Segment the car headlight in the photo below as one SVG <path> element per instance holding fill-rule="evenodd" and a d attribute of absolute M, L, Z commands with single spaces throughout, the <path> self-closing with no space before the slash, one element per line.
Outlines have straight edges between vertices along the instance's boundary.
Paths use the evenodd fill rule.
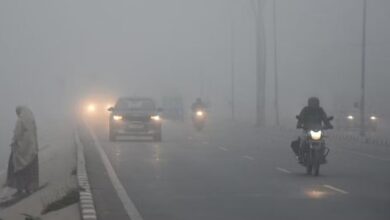
<path fill-rule="evenodd" d="M 115 121 L 119 121 L 123 119 L 123 117 L 119 115 L 114 115 L 113 118 Z"/>
<path fill-rule="evenodd" d="M 376 116 L 372 116 L 371 115 L 370 120 L 375 121 L 377 120 L 377 117 Z"/>
<path fill-rule="evenodd" d="M 348 115 L 347 118 L 348 119 L 350 120 L 354 120 L 354 116 L 352 115 Z"/>
<path fill-rule="evenodd" d="M 86 109 L 88 113 L 94 113 L 96 110 L 96 108 L 95 104 L 89 104 Z"/>
<path fill-rule="evenodd" d="M 153 115 L 155 116 L 151 116 L 151 119 L 154 121 L 161 121 L 161 117 L 158 115 Z"/>
<path fill-rule="evenodd" d="M 320 140 L 322 136 L 322 132 L 321 130 L 317 131 L 315 131 L 311 130 L 310 133 L 311 138 L 314 140 Z"/>
<path fill-rule="evenodd" d="M 197 116 L 201 117 L 204 116 L 204 112 L 202 111 L 197 111 L 196 113 L 196 117 Z"/>

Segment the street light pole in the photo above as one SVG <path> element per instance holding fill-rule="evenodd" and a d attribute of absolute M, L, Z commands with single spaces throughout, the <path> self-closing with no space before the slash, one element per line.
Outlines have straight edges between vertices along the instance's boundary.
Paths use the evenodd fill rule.
<path fill-rule="evenodd" d="M 361 71 L 361 90 L 360 111 L 360 136 L 364 137 L 366 135 L 365 116 L 365 83 L 366 57 L 366 28 L 367 4 L 367 0 L 363 0 L 363 9 L 362 30 L 362 50 Z"/>
<path fill-rule="evenodd" d="M 265 126 L 265 108 L 266 102 L 265 98 L 266 88 L 266 77 L 265 70 L 266 72 L 265 51 L 266 48 L 265 43 L 265 39 L 264 26 L 262 14 L 262 7 L 261 0 L 256 0 L 255 18 L 256 19 L 255 23 L 256 27 L 256 126 Z"/>
<path fill-rule="evenodd" d="M 235 62 L 235 57 L 234 44 L 232 41 L 231 56 L 231 91 L 231 102 L 232 100 L 231 106 L 232 104 L 231 108 L 232 120 L 235 120 Z M 233 32 L 232 35 L 234 34 Z M 234 40 L 234 37 L 233 38 Z"/>
<path fill-rule="evenodd" d="M 278 69 L 278 49 L 277 30 L 277 19 L 276 12 L 277 14 L 276 1 L 278 0 L 273 0 L 273 20 L 274 26 L 273 24 L 274 44 L 274 92 L 274 98 L 275 118 L 275 122 L 276 126 L 279 126 L 280 124 L 279 113 L 279 88 Z"/>
<path fill-rule="evenodd" d="M 235 0 L 231 1 L 230 14 L 231 19 L 230 22 L 230 27 L 231 45 L 230 44 L 231 51 L 230 53 L 231 57 L 231 61 L 230 59 L 231 67 L 230 65 L 231 71 L 231 114 L 232 120 L 235 120 L 235 34 L 234 27 L 235 27 L 234 23 L 233 10 L 232 11 L 233 5 L 232 5 L 234 1 Z"/>

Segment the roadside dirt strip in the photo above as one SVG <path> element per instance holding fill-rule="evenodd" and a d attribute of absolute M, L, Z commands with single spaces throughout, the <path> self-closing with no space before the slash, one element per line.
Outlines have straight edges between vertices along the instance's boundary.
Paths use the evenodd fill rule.
<path fill-rule="evenodd" d="M 81 217 L 84 220 L 90 220 L 97 219 L 93 196 L 91 192 L 90 186 L 86 169 L 84 153 L 84 148 L 82 144 L 81 143 L 79 135 L 76 128 L 75 137 L 75 143 L 77 147 L 77 177 L 79 188 L 80 203 Z"/>

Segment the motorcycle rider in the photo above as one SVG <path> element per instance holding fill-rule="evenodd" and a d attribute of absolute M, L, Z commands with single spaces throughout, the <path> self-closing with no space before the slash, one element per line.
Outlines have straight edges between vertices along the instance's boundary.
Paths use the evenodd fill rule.
<path fill-rule="evenodd" d="M 195 102 L 193 103 L 191 107 L 192 111 L 192 112 L 196 112 L 198 110 L 204 110 L 206 106 L 204 102 L 203 102 L 201 98 L 197 98 Z"/>
<path fill-rule="evenodd" d="M 327 115 L 323 109 L 320 105 L 319 98 L 315 97 L 310 97 L 308 100 L 308 105 L 303 108 L 300 113 L 298 117 L 298 121 L 297 126 L 298 129 L 303 129 L 304 131 L 315 128 L 320 129 L 322 128 L 327 129 L 331 129 L 334 127 L 330 123 L 328 119 Z M 302 140 L 305 138 L 302 136 L 297 140 L 292 142 L 291 146 L 300 163 L 302 159 L 300 155 L 300 150 L 303 146 L 304 142 Z"/>

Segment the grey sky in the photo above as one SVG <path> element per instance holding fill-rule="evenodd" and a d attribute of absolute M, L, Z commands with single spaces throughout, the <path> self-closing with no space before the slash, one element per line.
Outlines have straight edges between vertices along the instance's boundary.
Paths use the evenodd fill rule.
<path fill-rule="evenodd" d="M 14 106 L 19 103 L 31 105 L 40 119 L 46 117 L 51 108 L 68 109 L 74 98 L 94 93 L 109 91 L 115 94 L 141 94 L 152 95 L 159 99 L 159 94 L 179 93 L 184 95 L 188 103 L 201 93 L 201 86 L 203 81 L 203 95 L 213 103 L 214 111 L 228 116 L 230 75 L 230 15 L 234 18 L 236 62 L 237 111 L 242 118 L 253 119 L 255 107 L 254 95 L 255 87 L 255 56 L 254 19 L 251 1 L 199 0 L 132 1 L 128 0 L 114 1 L 48 1 L 0 1 L 0 97 L 4 105 L 0 118 L 6 122 L 2 129 L 9 129 L 14 120 L 13 115 Z M 359 97 L 361 25 L 362 1 L 350 0 L 278 0 L 278 22 L 282 119 L 291 119 L 311 94 L 320 96 L 327 108 L 334 113 L 341 103 L 346 103 L 344 108 L 350 108 Z M 390 62 L 390 13 L 390 2 L 386 0 L 368 0 L 367 50 L 367 75 L 368 101 L 371 111 L 388 114 L 390 108 L 387 102 Z M 267 33 L 268 121 L 272 123 L 273 76 L 272 59 L 272 1 L 267 1 L 264 12 Z"/>

